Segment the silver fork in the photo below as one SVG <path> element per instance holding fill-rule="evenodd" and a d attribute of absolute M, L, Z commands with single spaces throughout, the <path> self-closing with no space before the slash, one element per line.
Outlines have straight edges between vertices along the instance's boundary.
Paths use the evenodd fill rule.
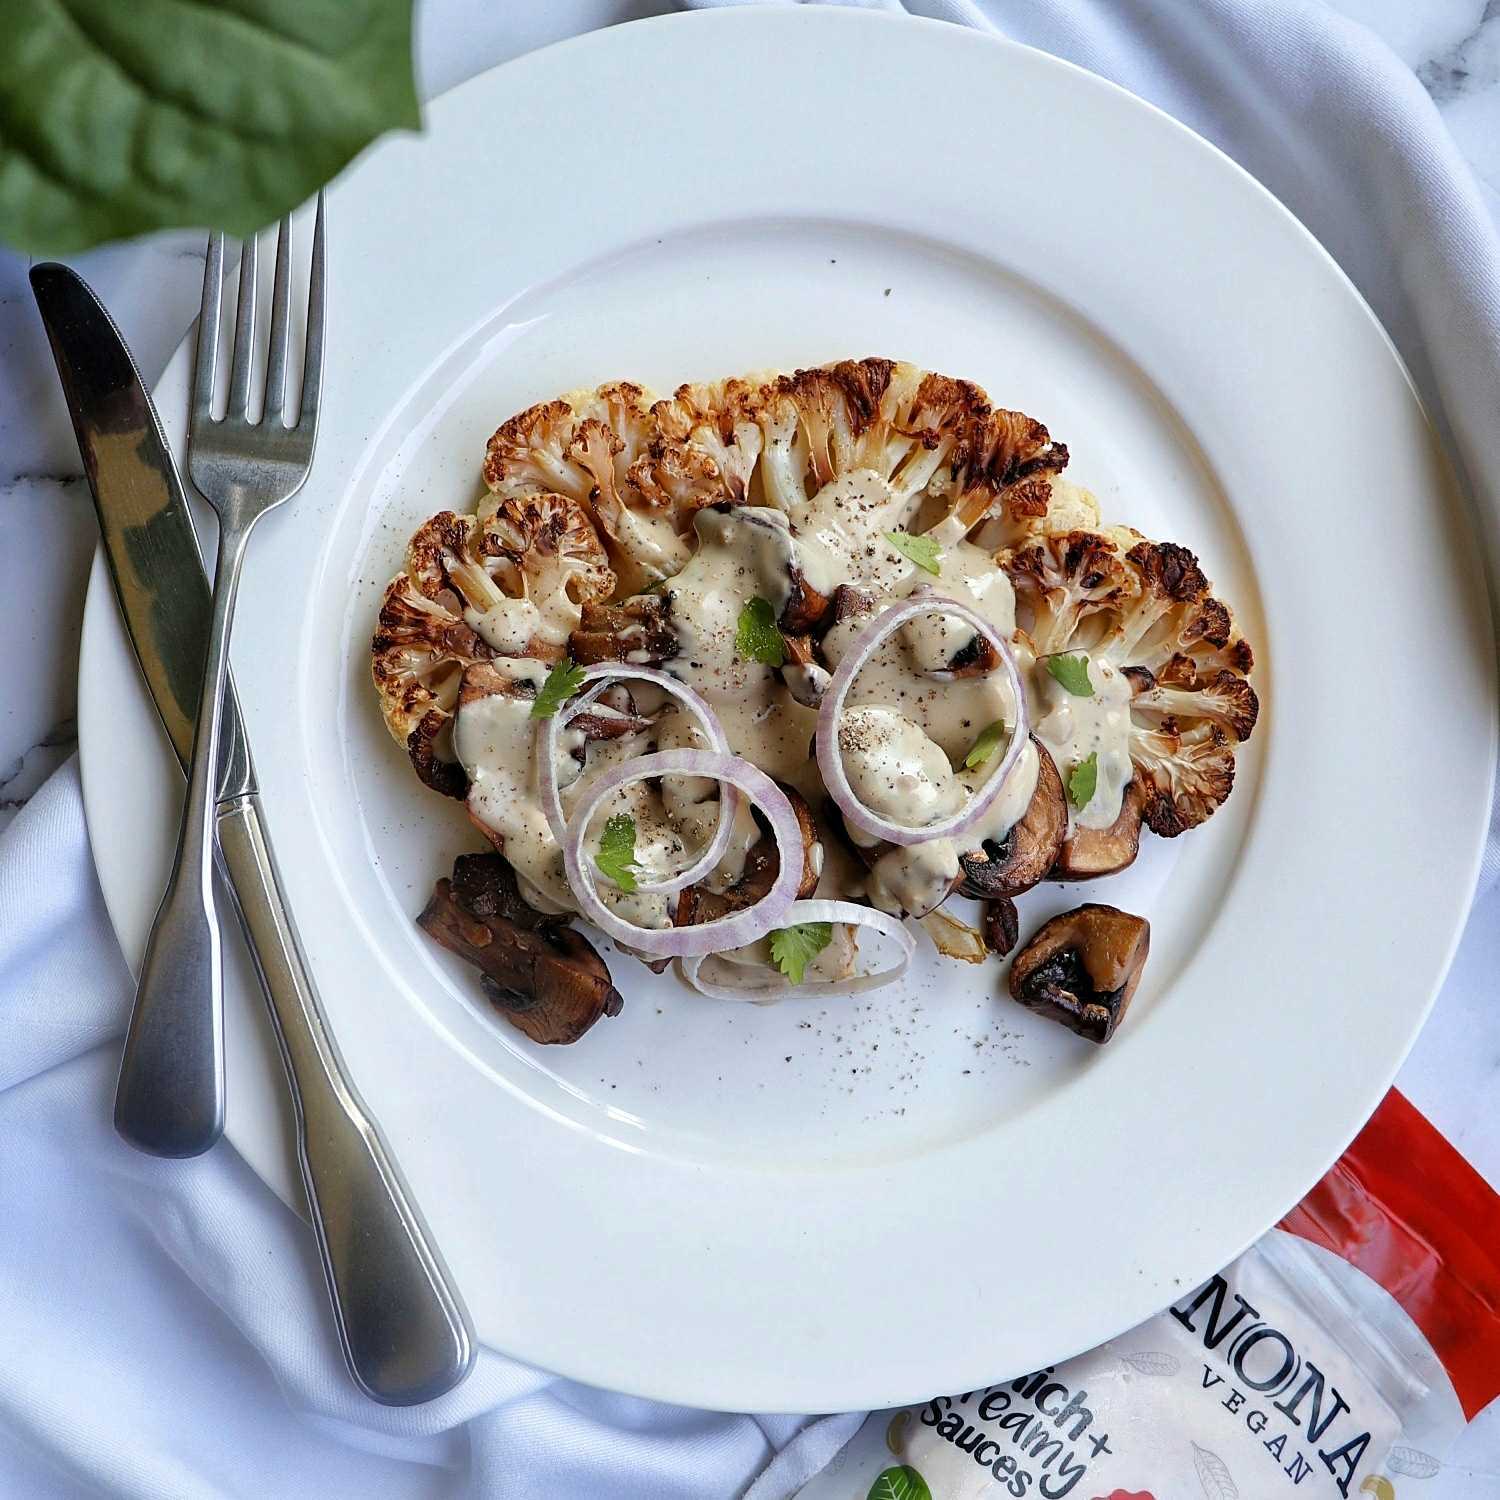
<path fill-rule="evenodd" d="M 262 418 L 250 421 L 256 326 L 257 240 L 251 236 L 242 247 L 227 410 L 222 420 L 213 417 L 225 238 L 216 232 L 208 241 L 190 420 L 187 464 L 193 484 L 218 513 L 219 531 L 212 614 L 187 794 L 172 872 L 148 940 L 117 1087 L 114 1124 L 127 1141 L 155 1154 L 179 1158 L 200 1154 L 220 1138 L 224 1121 L 224 1070 L 220 939 L 213 882 L 214 814 L 220 753 L 221 711 L 237 587 L 247 544 L 258 519 L 301 489 L 310 470 L 320 402 L 325 309 L 324 204 L 320 194 L 313 239 L 301 403 L 286 422 L 286 377 L 290 340 L 290 220 L 282 218 L 277 244 Z"/>

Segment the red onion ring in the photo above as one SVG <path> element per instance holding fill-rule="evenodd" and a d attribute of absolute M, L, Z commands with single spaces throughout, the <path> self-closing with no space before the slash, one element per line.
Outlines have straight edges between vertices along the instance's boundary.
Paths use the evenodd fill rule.
<path fill-rule="evenodd" d="M 796 985 L 778 971 L 771 971 L 779 983 L 758 987 L 717 984 L 700 978 L 700 968 L 710 954 L 680 958 L 679 969 L 683 979 L 706 997 L 765 1004 L 791 992 L 799 996 L 835 993 L 851 995 L 883 987 L 905 976 L 915 952 L 916 940 L 902 920 L 873 908 L 843 901 L 810 899 L 794 901 L 779 926 L 818 921 L 871 928 L 894 942 L 901 951 L 895 966 L 840 981 L 814 981 Z"/>
<path fill-rule="evenodd" d="M 740 757 L 709 751 L 680 749 L 648 754 L 603 773 L 587 790 L 568 823 L 562 846 L 568 883 L 583 916 L 615 940 L 649 956 L 689 957 L 745 946 L 782 924 L 800 886 L 804 856 L 800 824 L 789 800 L 768 776 Z M 740 791 L 762 809 L 768 820 L 779 851 L 779 870 L 768 894 L 752 906 L 703 924 L 665 929 L 642 928 L 620 918 L 599 899 L 592 861 L 585 857 L 582 847 L 595 811 L 614 791 L 642 780 L 672 774 L 706 777 Z"/>
<path fill-rule="evenodd" d="M 655 668 L 618 663 L 597 663 L 584 669 L 579 685 L 590 682 L 596 684 L 539 725 L 538 778 L 541 806 L 558 844 L 566 841 L 568 822 L 562 806 L 557 779 L 558 737 L 577 714 L 595 700 L 614 679 L 632 679 L 650 682 L 678 701 L 694 717 L 715 751 L 727 755 L 731 753 L 723 728 L 707 701 L 680 680 Z M 721 792 L 719 817 L 713 837 L 694 863 L 682 871 L 662 880 L 637 884 L 641 894 L 673 894 L 710 874 L 722 860 L 732 837 L 738 806 L 738 792 L 729 786 Z"/>
<path fill-rule="evenodd" d="M 958 836 L 979 819 L 1001 793 L 1028 740 L 1030 726 L 1023 681 L 1010 646 L 978 612 L 955 599 L 922 590 L 884 610 L 859 631 L 833 675 L 820 705 L 816 736 L 816 757 L 826 788 L 853 828 L 871 837 L 902 846 Z M 914 828 L 884 819 L 858 800 L 848 782 L 838 744 L 838 725 L 850 685 L 888 636 L 910 620 L 928 612 L 954 616 L 973 626 L 997 651 L 1008 677 L 1016 707 L 1016 719 L 1005 754 L 994 772 L 959 812 L 926 827 Z"/>

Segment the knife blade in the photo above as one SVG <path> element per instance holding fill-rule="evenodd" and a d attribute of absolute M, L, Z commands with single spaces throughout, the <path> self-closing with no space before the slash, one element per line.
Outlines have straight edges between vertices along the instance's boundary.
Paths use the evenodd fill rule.
<path fill-rule="evenodd" d="M 216 822 L 217 851 L 271 1013 L 295 1112 L 298 1156 L 340 1344 L 351 1375 L 365 1393 L 386 1404 L 407 1405 L 433 1400 L 463 1379 L 475 1359 L 474 1333 L 466 1308 L 385 1138 L 351 1081 L 328 1023 L 287 905 L 261 806 L 240 708 L 231 683 L 226 683 Z M 210 618 L 209 589 L 180 480 L 149 396 L 116 326 L 80 277 L 62 265 L 33 266 L 30 277 L 57 364 L 97 510 L 112 577 L 141 670 L 185 773 L 190 759 Z"/>
<path fill-rule="evenodd" d="M 31 280 L 61 380 L 91 490 L 115 591 L 140 668 L 183 770 L 190 762 L 210 617 L 211 597 L 186 499 L 153 405 L 118 328 L 81 278 L 66 267 L 50 263 L 33 267 Z M 226 689 L 222 721 L 218 795 L 220 800 L 254 793 L 257 784 L 233 682 Z"/>

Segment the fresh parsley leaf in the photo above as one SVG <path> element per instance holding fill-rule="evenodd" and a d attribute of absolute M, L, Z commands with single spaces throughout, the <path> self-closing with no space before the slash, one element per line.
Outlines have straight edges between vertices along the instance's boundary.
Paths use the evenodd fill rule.
<path fill-rule="evenodd" d="M 908 1465 L 887 1468 L 877 1477 L 867 1495 L 867 1500 L 932 1500 L 931 1491 L 923 1478 L 916 1469 Z"/>
<path fill-rule="evenodd" d="M 976 769 L 985 764 L 994 754 L 1005 734 L 1005 725 L 1003 720 L 996 720 L 983 729 L 963 762 L 965 769 Z"/>
<path fill-rule="evenodd" d="M 1049 656 L 1046 660 L 1047 671 L 1069 694 L 1081 697 L 1093 697 L 1094 689 L 1087 672 L 1088 657 L 1080 654 L 1061 654 Z"/>
<path fill-rule="evenodd" d="M 832 941 L 832 924 L 828 922 L 811 922 L 798 924 L 774 931 L 771 935 L 771 951 L 773 960 L 781 971 L 794 984 L 802 984 L 807 964 Z"/>
<path fill-rule="evenodd" d="M 582 680 L 584 669 L 566 658 L 554 664 L 531 706 L 530 718 L 550 718 L 579 690 Z"/>
<path fill-rule="evenodd" d="M 1069 776 L 1068 783 L 1068 794 L 1074 808 L 1081 811 L 1092 799 L 1097 788 L 1098 770 L 1098 754 L 1096 750 L 1082 761 L 1076 764 Z"/>
<path fill-rule="evenodd" d="M 897 551 L 918 567 L 935 576 L 941 573 L 940 561 L 941 553 L 938 543 L 930 536 L 912 534 L 900 530 L 883 533 L 884 539 Z"/>
<path fill-rule="evenodd" d="M 607 819 L 601 836 L 599 850 L 595 858 L 596 867 L 628 895 L 637 889 L 636 875 L 640 868 L 635 859 L 636 826 L 633 817 L 628 814 L 616 814 Z"/>
<path fill-rule="evenodd" d="M 741 609 L 737 625 L 736 650 L 739 657 L 772 667 L 780 667 L 785 659 L 785 645 L 776 623 L 775 611 L 769 601 L 757 595 L 748 600 Z"/>

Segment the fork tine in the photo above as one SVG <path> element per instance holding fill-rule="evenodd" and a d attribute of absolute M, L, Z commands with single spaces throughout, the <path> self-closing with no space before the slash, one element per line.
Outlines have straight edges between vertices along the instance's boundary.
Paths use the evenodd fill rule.
<path fill-rule="evenodd" d="M 224 238 L 222 232 L 214 232 L 208 237 L 195 361 L 193 398 L 190 418 L 191 426 L 196 427 L 201 422 L 211 420 L 220 319 Z"/>
<path fill-rule="evenodd" d="M 252 234 L 242 243 L 238 293 L 233 344 L 228 416 L 245 417 L 248 408 L 250 377 L 255 338 L 255 316 L 257 269 L 257 236 Z"/>
<path fill-rule="evenodd" d="M 319 192 L 310 273 L 304 369 L 299 426 L 306 424 L 315 431 L 319 406 L 323 363 L 325 306 L 325 213 L 324 194 Z"/>
<path fill-rule="evenodd" d="M 280 420 L 284 408 L 286 364 L 289 346 L 289 265 L 291 230 L 289 215 L 280 220 L 275 263 L 266 382 L 265 404 L 263 421 Z"/>

